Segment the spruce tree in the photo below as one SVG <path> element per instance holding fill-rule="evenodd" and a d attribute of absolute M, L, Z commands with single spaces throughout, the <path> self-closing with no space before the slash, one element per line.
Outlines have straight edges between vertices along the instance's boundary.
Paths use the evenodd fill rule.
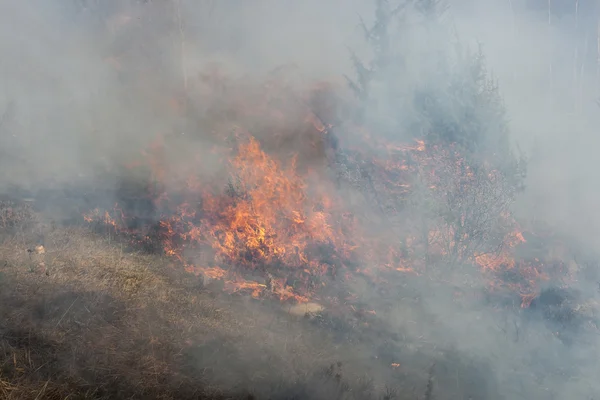
<path fill-rule="evenodd" d="M 510 140 L 509 123 L 498 83 L 488 72 L 482 45 L 473 52 L 461 43 L 447 19 L 448 5 L 442 0 L 404 0 L 396 5 L 387 0 L 375 0 L 375 22 L 370 26 L 360 23 L 373 57 L 367 62 L 351 54 L 355 72 L 355 79 L 348 79 L 350 86 L 361 103 L 356 122 L 365 126 L 376 135 L 391 140 L 399 138 L 404 141 L 418 139 L 425 141 L 428 151 L 424 156 L 431 168 L 420 169 L 422 176 L 415 181 L 426 181 L 412 194 L 418 198 L 408 202 L 421 210 L 414 209 L 415 213 L 427 219 L 422 225 L 428 231 L 432 225 L 448 226 L 450 234 L 445 239 L 448 253 L 453 262 L 463 261 L 475 254 L 500 249 L 502 239 L 510 227 L 501 220 L 508 213 L 519 191 L 523 189 L 526 169 L 525 159 L 514 151 Z M 436 174 L 437 185 L 427 183 L 432 173 Z M 427 232 L 423 232 L 424 241 L 429 241 Z"/>

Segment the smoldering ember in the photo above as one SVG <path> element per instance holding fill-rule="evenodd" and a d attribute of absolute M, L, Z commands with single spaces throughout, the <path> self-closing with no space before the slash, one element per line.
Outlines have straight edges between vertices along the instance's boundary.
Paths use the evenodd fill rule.
<path fill-rule="evenodd" d="M 81 1 L 0 2 L 3 55 L 0 115 L 0 399 L 599 399 L 600 287 L 595 149 L 600 125 L 600 6 L 593 1 L 553 2 L 511 2 L 455 0 L 204 1 Z"/>

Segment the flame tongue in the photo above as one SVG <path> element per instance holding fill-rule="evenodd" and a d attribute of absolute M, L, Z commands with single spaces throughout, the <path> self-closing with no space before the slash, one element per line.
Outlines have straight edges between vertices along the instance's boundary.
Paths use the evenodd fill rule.
<path fill-rule="evenodd" d="M 539 282 L 547 278 L 540 260 L 516 260 L 515 249 L 525 242 L 512 216 L 487 203 L 481 194 L 502 184 L 502 178 L 497 171 L 484 167 L 474 170 L 453 146 L 441 149 L 418 139 L 410 144 L 377 142 L 363 130 L 357 129 L 359 148 L 344 154 L 345 159 L 337 178 L 349 182 L 358 181 L 360 187 L 347 196 L 317 167 L 308 162 L 299 163 L 300 151 L 319 148 L 323 135 L 330 134 L 329 129 L 317 115 L 310 111 L 304 121 L 309 144 L 304 143 L 293 156 L 276 157 L 265 149 L 277 146 L 236 129 L 233 134 L 214 142 L 221 144 L 210 150 L 211 162 L 222 158 L 225 174 L 216 177 L 195 172 L 205 170 L 195 166 L 195 159 L 182 159 L 180 163 L 168 163 L 165 151 L 166 142 L 159 137 L 149 148 L 140 164 L 150 166 L 152 178 L 147 192 L 162 216 L 156 228 L 140 232 L 131 221 L 136 218 L 116 206 L 111 212 L 94 211 L 84 216 L 87 222 L 97 222 L 135 235 L 137 241 L 152 242 L 158 239 L 165 254 L 178 260 L 188 272 L 223 281 L 225 291 L 248 293 L 254 297 L 273 296 L 286 300 L 306 302 L 315 297 L 326 282 L 325 277 L 351 279 L 357 274 L 382 284 L 381 271 L 422 275 L 441 262 L 468 262 L 478 266 L 490 279 L 489 287 L 504 287 L 519 294 L 525 307 L 537 293 Z M 182 190 L 166 191 L 171 175 L 181 176 L 183 171 L 189 172 Z M 439 213 L 431 217 L 429 209 L 415 213 L 417 218 L 406 212 L 410 203 L 425 205 Z M 487 215 L 478 215 L 475 207 L 460 197 L 461 193 L 484 204 Z M 499 222 L 503 227 L 516 226 L 509 234 L 497 233 L 487 226 Z M 255 106 L 243 110 L 245 114 L 261 113 L 255 110 L 272 103 L 256 101 Z M 271 110 L 266 114 L 278 121 L 286 119 L 279 110 Z M 251 280 L 249 273 L 262 276 L 264 280 Z M 489 243 L 502 243 L 493 251 L 489 251 Z M 358 193 L 361 197 L 358 208 L 353 203 Z M 275 134 L 273 142 L 282 143 L 281 138 Z M 508 278 L 509 273 L 519 278 Z"/>
<path fill-rule="evenodd" d="M 175 211 L 159 221 L 159 236 L 164 253 L 181 261 L 188 272 L 214 279 L 225 280 L 225 290 L 232 292 L 249 292 L 254 298 L 269 293 L 285 300 L 307 301 L 315 285 L 316 277 L 332 272 L 346 257 L 350 257 L 354 244 L 339 232 L 348 231 L 350 219 L 340 214 L 341 210 L 336 209 L 336 201 L 329 195 L 323 185 L 309 184 L 310 176 L 299 176 L 294 157 L 285 165 L 265 153 L 255 138 L 247 137 L 241 141 L 236 153 L 228 163 L 228 177 L 226 186 L 190 178 L 181 196 L 185 200 L 180 204 L 172 207 Z M 101 219 L 104 224 L 123 230 L 128 218 L 116 206 L 112 213 L 95 210 L 84 217 L 89 222 Z M 249 281 L 242 277 L 242 271 L 269 270 L 274 274 L 267 284 Z M 163 209 L 171 209 L 169 196 L 162 194 L 154 200 Z M 166 171 L 153 174 L 154 181 L 161 182 L 166 178 Z M 197 263 L 201 259 L 205 261 L 204 266 Z"/>

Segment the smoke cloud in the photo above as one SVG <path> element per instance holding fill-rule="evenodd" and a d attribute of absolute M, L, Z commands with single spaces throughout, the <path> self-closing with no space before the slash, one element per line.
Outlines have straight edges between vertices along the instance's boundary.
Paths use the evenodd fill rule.
<path fill-rule="evenodd" d="M 111 207 L 143 178 L 125 166 L 160 139 L 169 143 L 161 161 L 170 168 L 168 188 L 181 189 L 190 171 L 185 169 L 202 167 L 195 173 L 215 179 L 226 179 L 225 164 L 211 151 L 217 130 L 232 129 L 238 120 L 252 121 L 253 136 L 266 141 L 265 148 L 282 159 L 299 152 L 299 167 L 325 173 L 331 165 L 328 144 L 316 152 L 296 128 L 317 99 L 277 104 L 290 116 L 283 128 L 278 120 L 248 120 L 237 105 L 256 102 L 261 91 L 273 81 L 285 81 L 285 89 L 304 99 L 310 88 L 325 82 L 332 86 L 335 100 L 324 118 L 332 123 L 340 153 L 355 142 L 345 130 L 351 107 L 358 101 L 344 77 L 356 78 L 354 58 L 367 63 L 374 56 L 361 27 L 376 23 L 375 2 L 354 0 L 302 1 L 192 1 L 17 1 L 0 1 L 0 193 L 11 199 L 36 198 L 48 219 L 64 222 L 94 207 Z M 440 17 L 432 20 L 408 5 L 390 31 L 392 52 L 407 54 L 402 71 L 386 70 L 370 88 L 372 100 L 363 117 L 375 140 L 412 139 L 423 117 L 416 98 L 419 92 L 435 93 L 445 91 L 449 80 L 467 67 L 458 55 L 482 50 L 488 74 L 498 86 L 506 110 L 512 151 L 520 151 L 529 159 L 525 187 L 513 206 L 516 216 L 552 229 L 569 250 L 557 249 L 570 267 L 585 272 L 587 278 L 572 282 L 570 304 L 598 303 L 598 275 L 595 250 L 600 240 L 600 196 L 595 165 L 600 119 L 600 8 L 594 0 L 574 2 L 450 0 Z M 598 336 L 584 329 L 596 316 L 582 322 L 572 315 L 556 317 L 565 301 L 538 297 L 529 308 L 500 307 L 494 298 L 466 298 L 467 292 L 485 288 L 486 282 L 473 268 L 454 271 L 441 270 L 429 277 L 398 274 L 391 293 L 358 278 L 351 287 L 366 309 L 376 314 L 358 334 L 344 316 L 324 322 L 313 319 L 301 328 L 272 321 L 270 306 L 261 305 L 247 337 L 214 337 L 187 360 L 199 371 L 207 371 L 213 383 L 235 390 L 253 390 L 258 397 L 281 393 L 271 387 L 255 389 L 249 369 L 278 377 L 309 375 L 310 358 L 284 369 L 282 359 L 295 352 L 330 360 L 344 358 L 344 367 L 350 377 L 369 371 L 377 387 L 399 387 L 398 398 L 457 399 L 590 399 L 599 395 Z M 366 230 L 374 237 L 395 235 L 393 220 L 370 208 L 372 199 L 347 183 L 325 189 L 343 195 L 357 212 L 372 212 L 373 224 Z M 339 395 L 318 379 L 321 388 L 301 395 L 322 398 Z M 321 340 L 319 328 L 334 336 L 333 344 L 346 352 L 343 357 Z M 461 109 L 455 104 L 444 104 L 439 108 L 459 115 Z M 407 362 L 417 373 L 397 377 Z M 246 305 L 233 304 L 228 312 L 244 314 Z M 269 135 L 280 129 L 283 139 L 269 144 Z M 225 360 L 211 351 L 212 347 L 225 349 Z M 231 116 L 232 126 L 222 126 L 223 116 Z M 138 211 L 157 219 L 157 210 Z M 188 159 L 200 160 L 191 166 L 181 161 Z"/>

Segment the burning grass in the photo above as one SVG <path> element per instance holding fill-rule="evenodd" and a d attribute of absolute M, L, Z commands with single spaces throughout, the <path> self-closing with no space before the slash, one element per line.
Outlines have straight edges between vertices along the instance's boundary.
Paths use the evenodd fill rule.
<path fill-rule="evenodd" d="M 176 268 L 180 260 L 168 255 L 149 254 L 103 233 L 99 235 L 82 226 L 62 227 L 43 223 L 44 217 L 34 214 L 27 223 L 5 230 L 0 244 L 2 320 L 0 389 L 4 398 L 124 398 L 249 398 L 359 398 L 416 399 L 430 392 L 430 398 L 444 399 L 469 393 L 477 398 L 495 398 L 498 389 L 485 364 L 440 345 L 437 323 L 424 323 L 427 312 L 420 299 L 422 293 L 433 289 L 439 295 L 449 283 L 433 282 L 418 275 L 403 280 L 391 279 L 378 284 L 367 276 L 331 286 L 330 300 L 321 304 L 285 305 L 262 296 L 227 294 L 220 289 L 228 284 L 218 268 L 213 271 L 212 280 Z M 585 303 L 568 299 L 541 313 L 556 315 L 556 307 L 582 315 L 572 305 Z M 43 238 L 43 252 L 27 252 L 39 245 L 40 233 Z M 457 387 L 455 372 L 459 368 L 462 382 Z M 580 318 L 583 326 L 593 319 Z M 540 308 L 537 300 L 531 312 Z"/>
<path fill-rule="evenodd" d="M 30 231 L 6 238 L 0 245 L 2 302 L 0 390 L 4 399 L 53 398 L 71 397 L 96 399 L 111 398 L 231 398 L 250 391 L 260 398 L 267 396 L 282 398 L 309 395 L 315 398 L 339 398 L 355 388 L 338 374 L 334 377 L 318 372 L 339 361 L 352 365 L 332 344 L 329 338 L 307 328 L 302 321 L 289 318 L 288 310 L 271 305 L 248 301 L 245 297 L 231 297 L 207 290 L 198 278 L 169 267 L 170 259 L 139 253 L 128 253 L 118 244 L 112 244 L 83 228 L 55 228 L 45 233 L 45 263 L 49 273 L 30 268 L 30 260 L 25 246 L 37 241 Z M 361 396 L 377 398 L 375 385 L 361 385 Z M 360 376 L 360 366 L 344 368 L 344 376 Z"/>
<path fill-rule="evenodd" d="M 45 252 L 39 255 L 46 268 L 32 268 L 28 250 L 38 242 L 38 235 L 31 229 L 8 233 L 0 244 L 2 313 L 0 367 L 2 397 L 10 399 L 45 398 L 50 399 L 70 397 L 95 399 L 122 398 L 284 398 L 414 399 L 431 390 L 437 398 L 445 399 L 443 391 L 454 397 L 456 389 L 443 389 L 447 368 L 459 365 L 466 377 L 475 373 L 467 366 L 448 358 L 453 352 L 440 351 L 430 342 L 388 323 L 400 317 L 389 317 L 383 302 L 375 312 L 356 299 L 351 307 L 330 305 L 325 309 L 320 305 L 285 306 L 249 296 L 229 295 L 205 285 L 201 278 L 172 267 L 173 258 L 132 251 L 118 241 L 91 232 L 85 227 L 53 227 L 49 224 L 43 231 Z M 480 382 L 460 387 L 479 393 L 496 389 L 483 389 Z M 430 388 L 433 359 L 437 364 L 435 389 Z M 406 288 L 389 299 L 401 306 Z"/>
<path fill-rule="evenodd" d="M 150 174 L 139 195 L 143 200 L 142 210 L 127 198 L 107 210 L 96 209 L 83 215 L 86 221 L 109 230 L 113 234 L 124 235 L 135 245 L 158 250 L 177 261 L 186 271 L 212 279 L 222 279 L 228 292 L 248 292 L 254 297 L 275 297 L 285 302 L 321 301 L 333 279 L 351 280 L 358 275 L 375 279 L 391 271 L 432 275 L 448 264 L 454 269 L 464 265 L 476 266 L 489 280 L 489 289 L 510 291 L 521 297 L 521 307 L 526 307 L 538 294 L 542 283 L 550 279 L 547 266 L 564 261 L 517 256 L 525 241 L 518 222 L 511 216 L 510 209 L 516 190 L 500 171 L 486 165 L 472 166 L 453 145 L 446 149 L 417 140 L 414 144 L 365 144 L 362 151 L 338 152 L 325 169 L 298 168 L 297 160 L 306 156 L 294 151 L 285 161 L 279 153 L 268 154 L 260 140 L 249 133 L 236 131 L 211 149 L 211 154 L 218 154 L 225 172 L 214 177 L 192 174 L 180 185 L 173 187 L 176 171 L 203 169 L 186 166 L 194 160 L 184 159 L 169 165 L 159 161 L 170 146 L 160 141 L 136 163 L 149 168 Z M 553 272 L 552 279 L 570 279 L 567 275 Z M 358 177 L 347 174 L 353 167 Z M 358 197 L 358 201 L 348 202 L 349 197 Z"/>

